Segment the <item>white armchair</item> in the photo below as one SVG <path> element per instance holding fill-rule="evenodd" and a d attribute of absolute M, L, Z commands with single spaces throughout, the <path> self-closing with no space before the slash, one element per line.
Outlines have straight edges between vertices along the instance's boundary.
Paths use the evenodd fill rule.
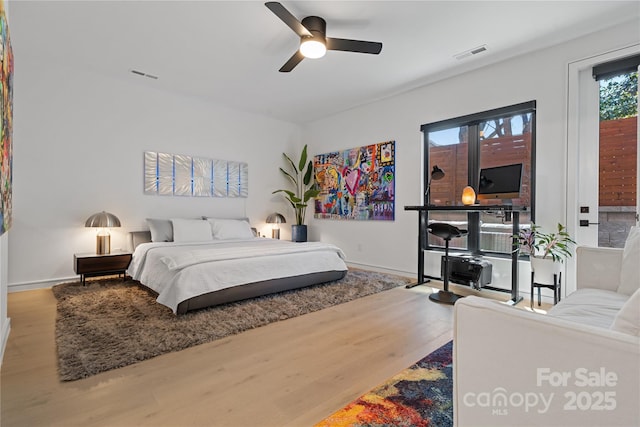
<path fill-rule="evenodd" d="M 580 246 L 576 250 L 576 283 L 578 289 L 588 288 L 603 289 L 612 291 L 616 291 L 620 283 L 620 278 L 623 253 L 623 249 L 613 248 L 600 248 Z"/>
<path fill-rule="evenodd" d="M 576 253 L 578 269 L 578 290 L 564 299 L 546 315 L 524 310 L 483 298 L 469 297 L 459 300 L 455 306 L 454 331 L 454 420 L 456 426 L 640 426 L 640 336 L 610 327 L 617 314 L 635 307 L 640 311 L 640 290 L 631 297 L 617 292 L 621 279 L 623 253 L 622 249 L 578 248 Z"/>

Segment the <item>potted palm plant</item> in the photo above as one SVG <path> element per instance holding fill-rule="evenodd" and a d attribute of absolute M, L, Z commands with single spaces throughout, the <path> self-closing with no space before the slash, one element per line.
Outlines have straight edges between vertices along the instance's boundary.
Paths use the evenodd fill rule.
<path fill-rule="evenodd" d="M 521 229 L 518 235 L 514 236 L 518 243 L 519 247 L 522 252 L 530 255 L 531 267 L 536 277 L 536 282 L 553 284 L 553 276 L 559 274 L 561 268 L 561 264 L 566 259 L 572 256 L 571 246 L 576 243 L 565 229 L 567 228 L 558 222 L 556 231 L 548 233 L 542 231 L 538 225 L 532 223 L 530 228 L 525 228 Z"/>
<path fill-rule="evenodd" d="M 298 163 L 294 163 L 286 153 L 282 153 L 286 161 L 287 169 L 280 167 L 279 169 L 293 185 L 294 189 L 293 191 L 285 189 L 276 190 L 271 194 L 280 193 L 284 193 L 286 199 L 294 209 L 296 220 L 292 227 L 292 241 L 297 242 L 303 242 L 307 241 L 307 227 L 304 223 L 306 210 L 309 200 L 313 199 L 319 194 L 319 190 L 312 188 L 313 164 L 311 160 L 307 161 L 307 145 L 305 145 L 302 151 Z"/>

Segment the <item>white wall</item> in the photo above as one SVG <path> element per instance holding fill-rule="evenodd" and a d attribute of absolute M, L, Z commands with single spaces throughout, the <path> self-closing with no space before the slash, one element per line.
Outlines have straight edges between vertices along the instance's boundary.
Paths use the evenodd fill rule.
<path fill-rule="evenodd" d="M 349 259 L 366 266 L 379 267 L 417 274 L 417 213 L 403 210 L 404 205 L 418 205 L 422 203 L 422 159 L 420 126 L 424 124 L 532 100 L 537 100 L 537 166 L 536 222 L 544 227 L 553 226 L 558 222 L 566 223 L 566 164 L 578 159 L 566 159 L 567 97 L 567 66 L 570 61 L 639 42 L 638 22 L 634 22 L 560 45 L 515 58 L 442 81 L 394 97 L 309 124 L 303 129 L 303 139 L 308 142 L 312 153 L 317 154 L 390 140 L 396 140 L 396 222 L 367 222 L 324 220 L 314 219 L 310 221 L 312 235 L 328 240 L 342 247 Z M 509 261 L 494 261 L 494 285 L 510 288 Z M 529 263 L 521 263 L 520 291 L 528 291 Z M 426 261 L 427 274 L 439 275 L 439 262 L 430 255 Z"/>
<path fill-rule="evenodd" d="M 267 231 L 265 219 L 270 212 L 279 211 L 291 218 L 282 199 L 272 195 L 272 191 L 286 184 L 276 169 L 283 163 L 281 153 L 299 149 L 299 126 L 207 104 L 195 99 L 176 96 L 153 88 L 153 84 L 123 70 L 123 78 L 117 79 L 40 60 L 29 56 L 28 52 L 15 52 L 14 177 L 14 221 L 9 240 L 9 290 L 49 285 L 73 277 L 73 253 L 95 251 L 95 230 L 84 228 L 84 221 L 93 213 L 105 210 L 118 215 L 124 227 L 112 231 L 112 249 L 126 248 L 126 231 L 146 229 L 144 218 L 149 217 L 248 216 L 259 231 Z M 143 194 L 143 153 L 147 150 L 249 162 L 249 197 L 245 199 L 154 196 Z M 283 229 L 283 239 L 290 235 L 289 229 Z"/>

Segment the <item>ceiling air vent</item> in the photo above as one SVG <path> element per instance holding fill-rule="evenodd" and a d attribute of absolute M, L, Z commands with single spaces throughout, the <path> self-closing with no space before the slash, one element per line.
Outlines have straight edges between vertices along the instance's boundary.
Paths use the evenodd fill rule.
<path fill-rule="evenodd" d="M 134 74 L 156 80 L 158 79 L 158 76 L 153 75 L 142 72 L 137 70 L 131 69 L 130 72 Z"/>
<path fill-rule="evenodd" d="M 487 46 L 486 45 L 483 45 L 476 47 L 461 53 L 454 55 L 454 57 L 458 60 L 460 60 L 467 57 L 481 53 L 487 50 Z"/>

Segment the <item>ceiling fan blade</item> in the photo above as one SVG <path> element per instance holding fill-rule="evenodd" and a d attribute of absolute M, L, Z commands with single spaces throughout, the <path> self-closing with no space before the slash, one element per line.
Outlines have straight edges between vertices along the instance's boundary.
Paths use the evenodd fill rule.
<path fill-rule="evenodd" d="M 329 50 L 333 50 L 355 52 L 373 54 L 379 54 L 382 49 L 382 43 L 376 42 L 365 41 L 334 38 L 326 38 L 326 48 Z"/>
<path fill-rule="evenodd" d="M 311 37 L 312 35 L 281 3 L 277 2 L 266 2 L 265 6 L 269 9 L 288 26 L 297 34 L 301 37 Z"/>
<path fill-rule="evenodd" d="M 279 70 L 281 72 L 289 72 L 293 70 L 304 58 L 304 57 L 300 52 L 298 49 L 294 54 Z"/>

